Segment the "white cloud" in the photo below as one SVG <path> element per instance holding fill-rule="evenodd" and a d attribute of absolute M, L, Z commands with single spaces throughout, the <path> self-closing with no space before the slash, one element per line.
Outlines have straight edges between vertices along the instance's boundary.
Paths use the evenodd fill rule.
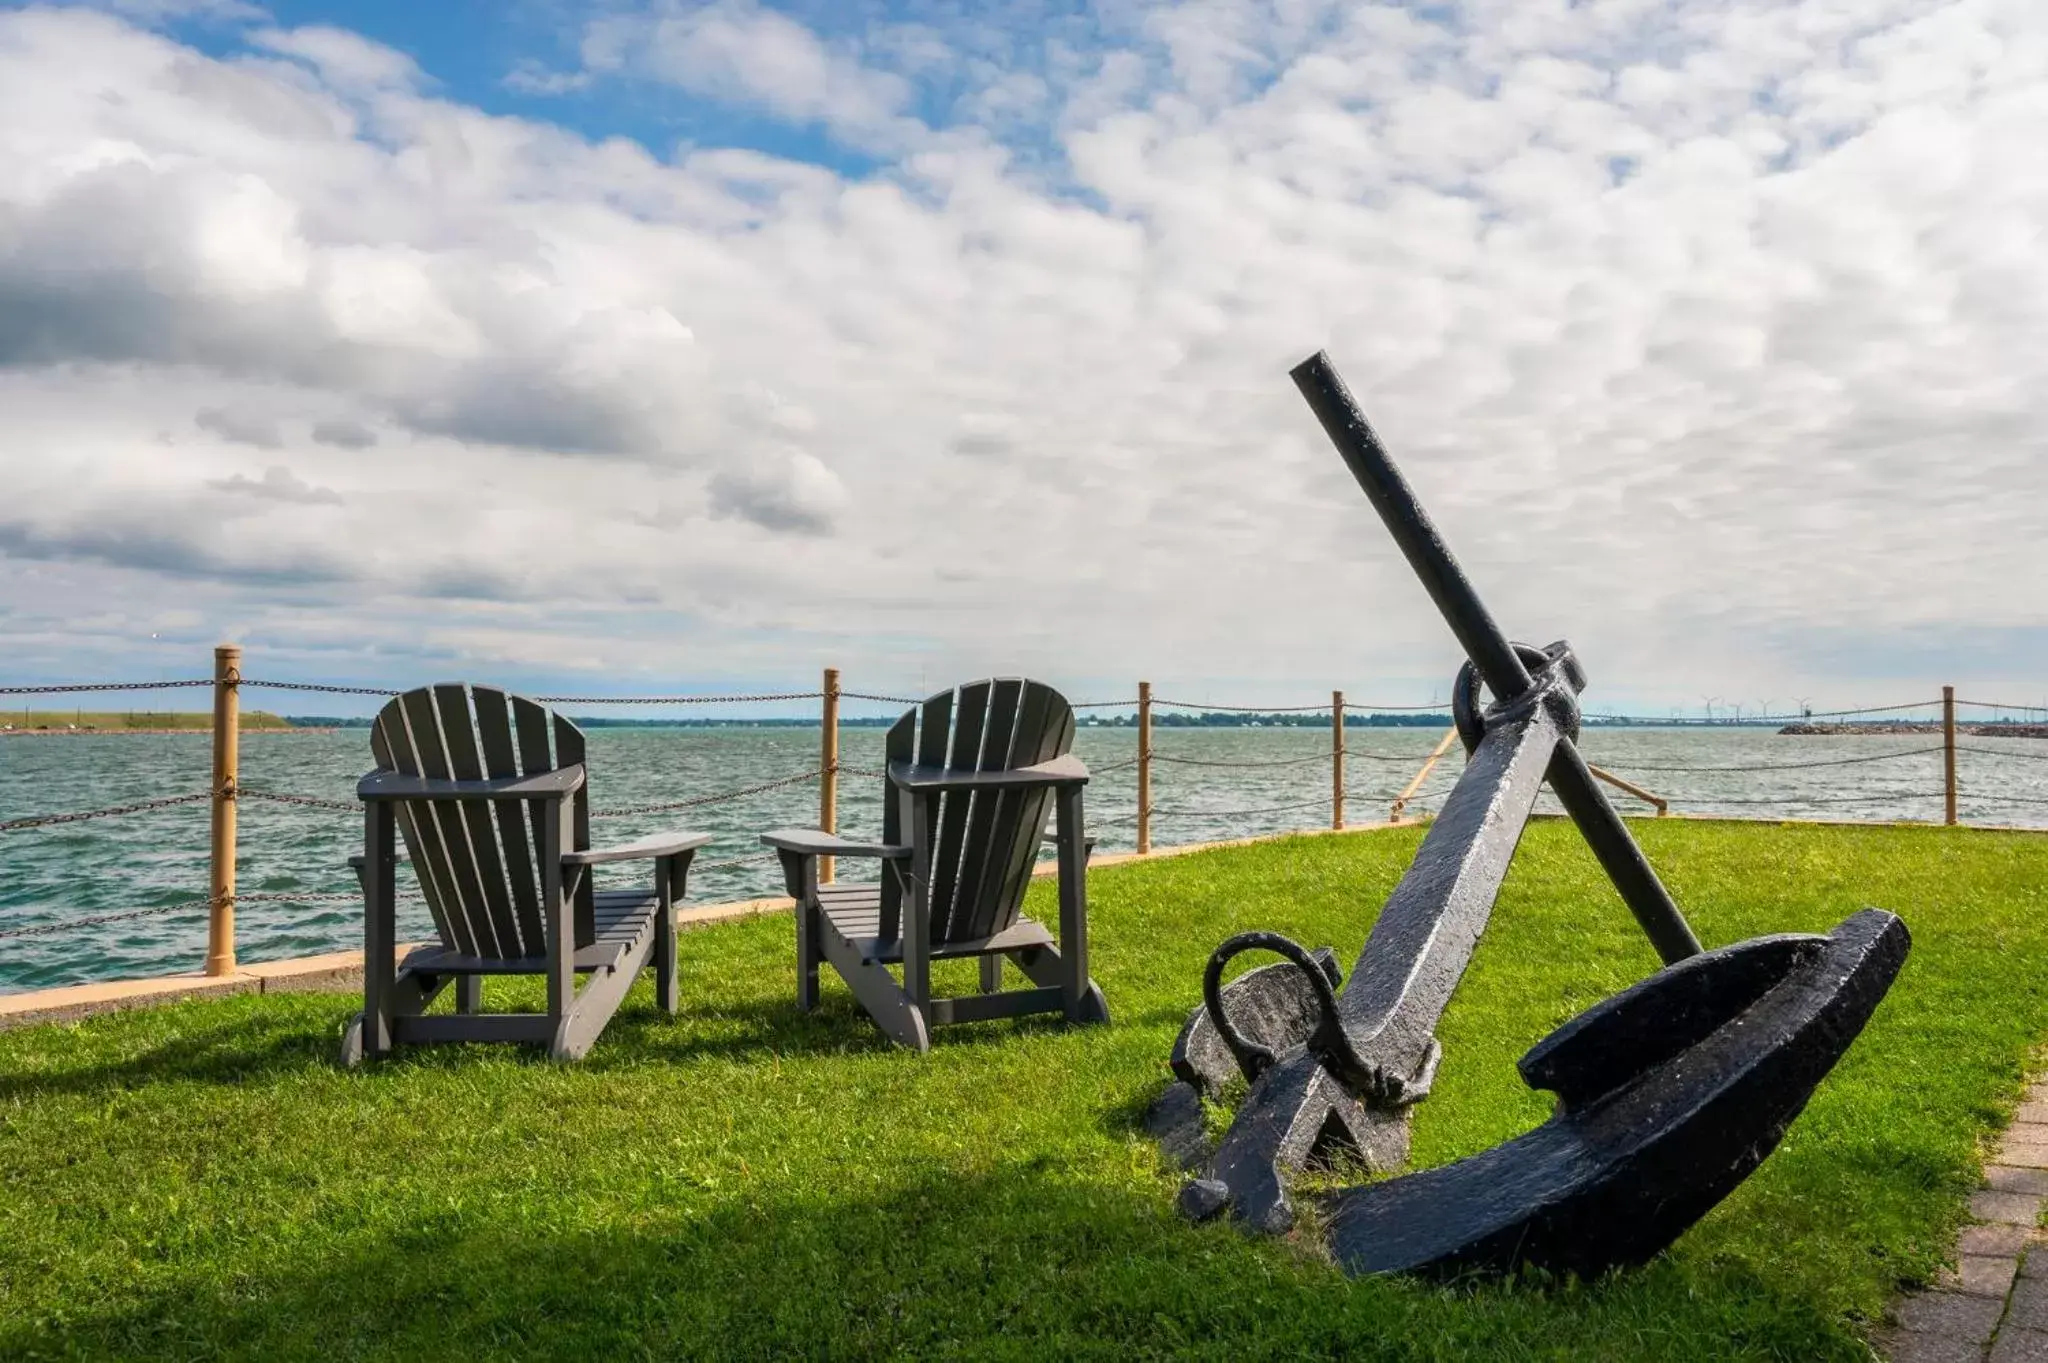
<path fill-rule="evenodd" d="M 411 86 L 421 78 L 417 65 L 409 56 L 343 29 L 316 24 L 292 29 L 265 28 L 250 35 L 249 41 L 253 46 L 306 62 L 332 86 L 345 92 Z"/>
<path fill-rule="evenodd" d="M 1 602 L 19 665 L 68 669 L 133 637 L 122 621 L 176 611 L 330 670 L 597 669 L 625 677 L 801 677 L 826 660 L 873 679 L 1022 669 L 1087 689 L 1143 674 L 1207 682 L 1217 699 L 1313 699 L 1335 684 L 1368 699 L 1426 699 L 1455 662 L 1448 639 L 1285 378 L 1289 365 L 1326 344 L 1505 623 L 1525 639 L 1574 638 L 1603 698 L 1693 704 L 1702 688 L 1895 700 L 1907 658 L 1918 681 L 2027 679 L 2048 654 L 2039 582 L 2048 527 L 2048 15 L 2024 0 L 1460 6 L 1440 26 L 1396 7 L 1234 2 L 1204 9 L 1096 16 L 1098 40 L 931 14 L 867 42 L 752 6 L 662 7 L 592 32 L 589 69 L 651 77 L 894 153 L 884 173 L 859 181 L 743 148 L 697 148 L 673 160 L 428 97 L 406 58 L 332 30 L 275 34 L 228 60 L 80 11 L 0 14 L 0 445 L 16 498 L 0 516 Z M 939 107 L 988 129 L 918 122 Z"/>
<path fill-rule="evenodd" d="M 919 139 L 925 129 L 904 111 L 913 93 L 908 81 L 893 72 L 866 64 L 857 41 L 827 42 L 807 26 L 752 0 L 716 0 L 709 4 L 664 2 L 641 12 L 609 16 L 590 23 L 581 47 L 587 71 L 627 73 L 666 82 L 694 95 L 761 110 L 777 118 L 801 124 L 818 124 L 855 145 L 897 147 Z"/>

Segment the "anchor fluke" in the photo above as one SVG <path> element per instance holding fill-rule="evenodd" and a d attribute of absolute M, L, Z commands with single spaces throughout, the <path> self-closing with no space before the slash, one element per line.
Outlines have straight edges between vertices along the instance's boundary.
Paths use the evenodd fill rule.
<path fill-rule="evenodd" d="M 1907 956 L 1910 940 L 1904 922 L 1888 912 L 1866 909 L 1824 937 L 1764 937 L 1703 955 L 1663 971 L 1581 1015 L 1532 1049 L 1520 1066 L 1533 1085 L 1560 1082 L 1579 1094 L 1536 1130 L 1462 1162 L 1336 1193 L 1328 1202 L 1331 1246 L 1352 1274 L 1404 1271 L 1438 1277 L 1505 1272 L 1527 1264 L 1586 1276 L 1653 1257 L 1744 1180 L 1772 1150 L 1881 1001 Z M 1640 1027 L 1648 1030 L 1640 1047 L 1624 1040 Z"/>

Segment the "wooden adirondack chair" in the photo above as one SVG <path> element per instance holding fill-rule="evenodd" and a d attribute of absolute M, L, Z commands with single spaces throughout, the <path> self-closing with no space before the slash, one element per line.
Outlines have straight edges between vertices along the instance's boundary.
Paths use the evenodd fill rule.
<path fill-rule="evenodd" d="M 903 1045 L 925 1052 L 934 1025 L 1055 1011 L 1075 1022 L 1107 1022 L 1107 1003 L 1088 974 L 1082 791 L 1089 772 L 1070 749 L 1075 727 L 1070 705 L 1050 687 L 1028 680 L 998 678 L 939 693 L 904 715 L 887 733 L 882 839 L 863 843 L 808 829 L 781 829 L 762 835 L 779 852 L 788 891 L 797 902 L 798 1003 L 805 1011 L 816 1005 L 819 961 L 829 961 L 884 1032 Z M 1060 917 L 1059 940 L 1019 911 L 1051 809 L 1056 805 Z M 980 958 L 980 996 L 931 998 L 930 963 L 950 957 Z M 820 884 L 818 858 L 879 858 L 885 871 L 877 884 Z M 1018 966 L 1035 987 L 1000 993 L 1004 958 Z M 901 983 L 887 968 L 901 965 Z"/>
<path fill-rule="evenodd" d="M 365 854 L 354 859 L 365 897 L 365 1007 L 346 1031 L 341 1058 L 347 1066 L 405 1044 L 457 1041 L 511 1041 L 546 1044 L 555 1059 L 573 1061 L 587 1052 L 644 966 L 654 965 L 658 1006 L 672 1015 L 677 1004 L 673 905 L 682 894 L 691 857 L 712 835 L 680 831 L 602 850 L 590 847 L 584 735 L 575 725 L 529 700 L 490 687 L 445 684 L 413 690 L 386 704 L 371 729 L 376 769 L 358 783 L 366 814 Z M 414 950 L 394 970 L 396 830 L 403 838 L 440 941 Z M 481 1014 L 481 976 L 542 973 L 548 982 L 545 1014 Z M 588 868 L 625 859 L 653 861 L 655 878 L 647 890 L 595 891 Z M 455 1013 L 426 1016 L 425 1008 L 452 979 Z"/>

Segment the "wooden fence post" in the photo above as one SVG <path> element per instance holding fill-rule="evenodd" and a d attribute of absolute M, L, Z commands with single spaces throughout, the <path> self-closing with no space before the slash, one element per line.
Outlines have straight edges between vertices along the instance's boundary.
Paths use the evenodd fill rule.
<path fill-rule="evenodd" d="M 241 649 L 224 643 L 215 649 L 212 763 L 210 905 L 208 950 L 204 970 L 208 976 L 230 975 L 235 969 L 235 909 L 237 838 L 237 788 L 239 769 L 239 692 Z"/>
<path fill-rule="evenodd" d="M 838 720 L 840 696 L 840 674 L 838 669 L 829 667 L 823 670 L 821 710 L 820 809 L 819 826 L 825 833 L 836 833 L 836 808 L 839 743 Z M 833 882 L 836 872 L 836 858 L 820 857 L 818 873 L 821 884 Z"/>
<path fill-rule="evenodd" d="M 1342 690 L 1332 690 L 1332 722 L 1333 728 L 1332 751 L 1333 774 L 1332 785 L 1332 830 L 1341 831 L 1345 825 L 1344 787 L 1345 783 L 1345 705 Z"/>
<path fill-rule="evenodd" d="M 1136 849 L 1141 855 L 1149 852 L 1151 844 L 1150 833 L 1151 801 L 1151 687 L 1147 680 L 1138 683 L 1138 720 L 1137 813 Z"/>
<path fill-rule="evenodd" d="M 1955 693 L 1953 685 L 1943 685 L 1943 736 L 1944 750 L 1945 824 L 1952 826 L 1957 824 L 1957 782 L 1955 708 Z"/>

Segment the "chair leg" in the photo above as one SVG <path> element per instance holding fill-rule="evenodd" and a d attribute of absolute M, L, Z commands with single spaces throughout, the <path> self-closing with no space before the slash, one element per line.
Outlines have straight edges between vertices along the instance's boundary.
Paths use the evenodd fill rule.
<path fill-rule="evenodd" d="M 819 995 L 819 967 L 821 952 L 821 911 L 813 901 L 799 902 L 794 916 L 796 921 L 798 978 L 797 989 L 797 1005 L 800 1011 L 808 1012 L 816 1007 Z"/>
<path fill-rule="evenodd" d="M 980 988 L 982 993 L 989 994 L 1000 992 L 1002 988 L 1003 968 L 1003 957 L 998 954 L 990 954 L 979 957 Z"/>
<path fill-rule="evenodd" d="M 657 1005 L 664 1014 L 673 1017 L 679 1009 L 679 987 L 677 973 L 677 949 L 674 911 L 672 904 L 664 903 L 659 912 L 654 948 L 655 981 Z"/>
<path fill-rule="evenodd" d="M 455 982 L 454 1007 L 457 1014 L 473 1014 L 481 1011 L 482 1003 L 482 977 L 473 975 L 458 977 Z"/>

